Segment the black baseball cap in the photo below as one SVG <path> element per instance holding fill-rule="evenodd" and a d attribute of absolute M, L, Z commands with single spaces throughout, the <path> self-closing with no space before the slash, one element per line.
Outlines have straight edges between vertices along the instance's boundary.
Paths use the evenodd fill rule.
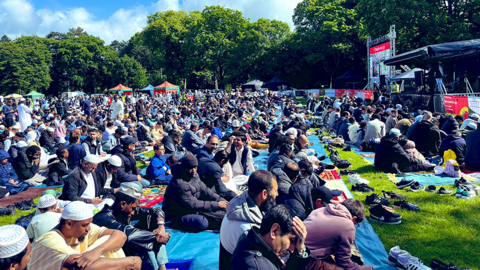
<path fill-rule="evenodd" d="M 312 200 L 314 204 L 317 199 L 320 199 L 325 206 L 330 203 L 332 203 L 333 196 L 331 191 L 327 188 L 323 186 L 322 186 L 312 189 L 311 193 L 312 195 Z"/>

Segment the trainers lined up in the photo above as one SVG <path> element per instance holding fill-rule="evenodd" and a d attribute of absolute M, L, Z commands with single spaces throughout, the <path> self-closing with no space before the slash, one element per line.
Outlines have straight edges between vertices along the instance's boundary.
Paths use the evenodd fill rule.
<path fill-rule="evenodd" d="M 361 178 L 359 174 L 357 173 L 350 173 L 352 174 L 348 174 L 348 181 L 352 184 L 369 184 L 370 182 L 368 180 Z"/>
<path fill-rule="evenodd" d="M 401 223 L 401 215 L 394 213 L 386 209 L 383 205 L 379 204 L 374 205 L 369 208 L 370 213 L 370 219 L 373 221 L 380 223 L 393 225 L 397 225 Z"/>

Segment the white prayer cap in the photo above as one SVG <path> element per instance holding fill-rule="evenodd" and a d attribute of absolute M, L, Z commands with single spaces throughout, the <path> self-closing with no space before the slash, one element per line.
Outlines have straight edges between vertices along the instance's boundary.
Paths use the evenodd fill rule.
<path fill-rule="evenodd" d="M 18 123 L 16 124 L 11 128 L 14 129 L 20 129 L 21 127 Z"/>
<path fill-rule="evenodd" d="M 32 123 L 36 123 L 35 124 L 39 122 L 35 119 L 34 120 L 33 118 Z"/>
<path fill-rule="evenodd" d="M 16 145 L 19 147 L 24 147 L 29 145 L 24 141 L 19 141 Z"/>
<path fill-rule="evenodd" d="M 59 141 L 59 143 L 63 144 L 67 143 L 66 142 L 65 138 L 60 138 Z"/>
<path fill-rule="evenodd" d="M 40 129 L 44 129 L 47 127 L 43 124 L 42 124 L 37 128 Z"/>
<path fill-rule="evenodd" d="M 26 101 L 26 99 L 25 98 L 21 98 L 20 101 Z"/>
<path fill-rule="evenodd" d="M 0 258 L 10 258 L 22 252 L 28 245 L 29 241 L 28 237 L 24 228 L 18 225 L 6 225 L 0 227 Z"/>
<path fill-rule="evenodd" d="M 467 126 L 473 129 L 477 129 L 477 125 L 474 123 L 469 123 Z"/>
<path fill-rule="evenodd" d="M 45 194 L 39 199 L 38 204 L 38 208 L 42 209 L 50 207 L 56 204 L 57 202 L 56 197 L 50 194 Z"/>
<path fill-rule="evenodd" d="M 85 202 L 79 201 L 74 201 L 70 203 L 64 208 L 64 209 L 61 216 L 63 220 L 67 220 L 80 221 L 89 219 L 93 217 L 93 212 L 90 208 Z"/>
<path fill-rule="evenodd" d="M 121 157 L 115 156 L 117 155 L 112 155 L 108 160 L 108 161 L 111 165 L 116 167 L 120 167 L 122 166 L 122 162 L 120 158 Z"/>
<path fill-rule="evenodd" d="M 94 155 L 87 155 L 84 159 L 84 161 L 86 161 L 90 163 L 96 163 L 96 164 L 100 163 L 100 161 L 98 157 Z"/>
<path fill-rule="evenodd" d="M 54 130 L 54 128 L 50 127 L 49 128 L 48 126 L 47 131 L 53 132 Z"/>

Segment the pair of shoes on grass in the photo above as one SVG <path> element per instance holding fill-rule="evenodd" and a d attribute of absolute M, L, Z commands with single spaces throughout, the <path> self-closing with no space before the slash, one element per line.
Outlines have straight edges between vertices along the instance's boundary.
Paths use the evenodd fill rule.
<path fill-rule="evenodd" d="M 440 187 L 437 191 L 437 187 L 433 185 L 429 185 L 425 190 L 428 192 L 432 193 L 436 193 L 440 195 L 451 195 L 453 193 L 452 191 L 447 189 L 443 187 Z"/>
<path fill-rule="evenodd" d="M 30 210 L 37 207 L 37 205 L 31 201 L 24 200 L 21 202 L 17 202 L 15 203 L 15 207 L 20 210 L 27 211 L 25 210 Z"/>
<path fill-rule="evenodd" d="M 460 268 L 453 264 L 454 263 L 447 264 L 435 259 L 430 263 L 430 268 L 433 270 L 472 270 L 469 268 Z"/>
<path fill-rule="evenodd" d="M 431 268 L 424 265 L 419 258 L 413 256 L 408 252 L 406 250 L 402 250 L 398 247 L 400 246 L 396 246 L 392 248 L 391 247 L 389 254 L 388 260 L 387 262 L 389 265 L 397 267 L 400 270 L 431 270 Z"/>
<path fill-rule="evenodd" d="M 401 224 L 401 220 L 402 216 L 399 214 L 394 213 L 394 209 L 390 207 L 388 207 L 382 204 L 375 204 L 370 207 L 369 212 L 370 210 L 370 219 L 373 221 L 380 223 L 392 225 L 396 225 Z"/>
<path fill-rule="evenodd" d="M 416 192 L 425 190 L 425 186 L 421 184 L 415 180 L 408 180 L 404 178 L 398 183 L 396 185 L 398 189 L 404 189 L 408 187 L 409 187 L 409 191 Z"/>

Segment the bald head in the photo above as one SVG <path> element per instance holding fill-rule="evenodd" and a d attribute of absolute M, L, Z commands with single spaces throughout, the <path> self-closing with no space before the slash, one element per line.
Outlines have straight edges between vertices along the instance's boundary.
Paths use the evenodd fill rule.
<path fill-rule="evenodd" d="M 309 142 L 307 137 L 305 136 L 307 135 L 301 135 L 298 139 L 299 143 L 303 146 L 307 145 Z"/>

